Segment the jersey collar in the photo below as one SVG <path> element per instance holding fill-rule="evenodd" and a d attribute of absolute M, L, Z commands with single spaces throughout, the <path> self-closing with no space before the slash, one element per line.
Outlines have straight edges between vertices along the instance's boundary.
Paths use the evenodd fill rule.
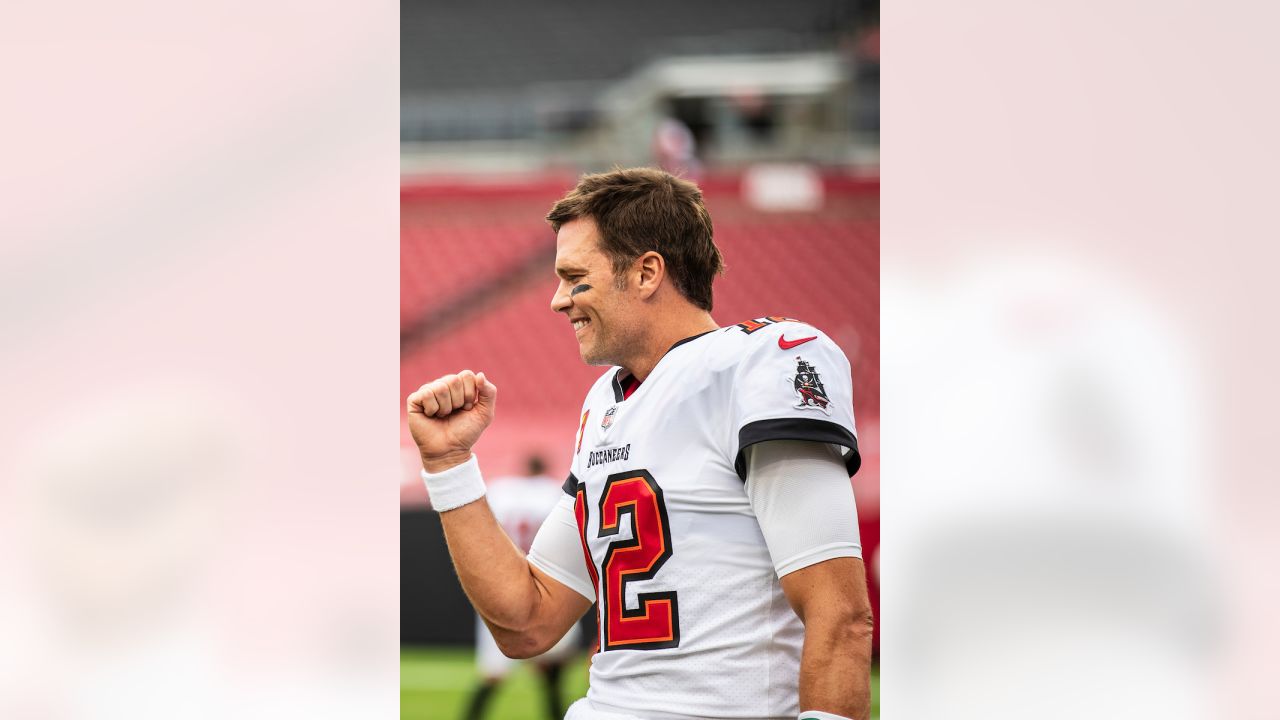
<path fill-rule="evenodd" d="M 622 380 L 624 369 L 620 367 L 614 374 L 612 380 L 612 386 L 614 394 L 615 402 L 622 402 L 627 398 L 622 384 Z M 685 338 L 675 343 L 664 353 L 663 358 L 676 348 L 713 332 L 722 328 L 716 328 Z M 640 388 L 633 389 L 633 393 Z"/>

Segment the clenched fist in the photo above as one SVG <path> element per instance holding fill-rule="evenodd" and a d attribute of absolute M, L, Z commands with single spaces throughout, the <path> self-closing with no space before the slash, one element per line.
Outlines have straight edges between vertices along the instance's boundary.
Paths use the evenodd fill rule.
<path fill-rule="evenodd" d="M 480 373 L 464 370 L 459 373 L 444 376 L 422 386 L 407 398 L 408 420 L 411 434 L 420 451 L 424 468 L 431 473 L 437 473 L 469 460 L 473 446 L 494 418 L 497 388 Z"/>

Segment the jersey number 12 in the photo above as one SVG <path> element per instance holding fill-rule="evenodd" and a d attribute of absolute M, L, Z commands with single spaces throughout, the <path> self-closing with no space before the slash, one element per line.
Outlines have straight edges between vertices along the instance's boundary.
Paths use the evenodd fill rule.
<path fill-rule="evenodd" d="M 600 520 L 598 538 L 618 536 L 623 519 L 628 517 L 631 528 L 630 537 L 610 542 L 601 566 L 605 586 L 601 598 L 601 651 L 624 649 L 656 649 L 677 647 L 679 642 L 678 594 L 674 591 L 639 593 L 636 608 L 625 607 L 626 587 L 629 582 L 651 580 L 672 554 L 670 527 L 661 488 L 647 470 L 633 470 L 611 475 L 607 478 L 599 504 Z M 586 544 L 587 515 L 584 487 L 578 486 L 575 509 L 589 571 L 594 584 L 599 585 L 599 577 Z"/>

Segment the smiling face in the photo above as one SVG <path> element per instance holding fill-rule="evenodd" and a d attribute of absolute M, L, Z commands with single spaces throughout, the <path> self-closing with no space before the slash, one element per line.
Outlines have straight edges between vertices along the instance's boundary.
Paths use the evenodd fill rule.
<path fill-rule="evenodd" d="M 557 234 L 556 274 L 561 279 L 551 303 L 552 311 L 564 313 L 572 324 L 583 360 L 590 365 L 624 365 L 628 349 L 635 338 L 635 314 L 627 311 L 631 305 L 625 285 L 620 288 L 609 258 L 599 247 L 597 225 L 590 217 L 584 217 L 564 223 Z M 574 294 L 574 289 L 584 285 L 591 286 Z"/>

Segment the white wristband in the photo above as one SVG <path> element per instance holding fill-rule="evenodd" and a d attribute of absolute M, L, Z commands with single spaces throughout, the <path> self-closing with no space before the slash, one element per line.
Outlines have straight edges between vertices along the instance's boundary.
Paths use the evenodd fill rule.
<path fill-rule="evenodd" d="M 439 512 L 444 512 L 470 503 L 484 496 L 486 488 L 478 466 L 478 460 L 474 454 L 465 462 L 439 473 L 429 473 L 424 469 L 421 476 L 426 485 L 433 509 Z"/>
<path fill-rule="evenodd" d="M 798 717 L 798 720 L 851 720 L 845 717 L 826 712 L 809 710 L 801 712 Z"/>

